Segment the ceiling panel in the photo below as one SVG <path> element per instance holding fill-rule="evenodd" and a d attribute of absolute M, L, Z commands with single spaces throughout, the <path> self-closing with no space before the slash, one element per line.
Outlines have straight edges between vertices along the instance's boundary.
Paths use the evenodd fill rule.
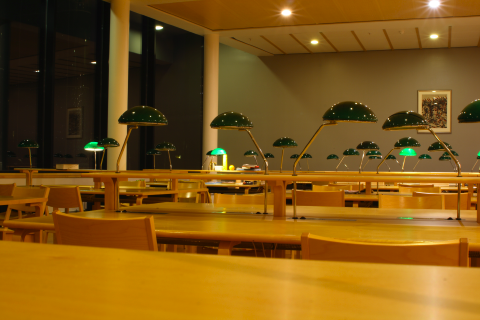
<path fill-rule="evenodd" d="M 260 36 L 252 36 L 250 37 L 236 37 L 236 39 L 251 45 L 258 48 L 262 49 L 273 54 L 284 54 L 266 40 Z"/>
<path fill-rule="evenodd" d="M 480 26 L 476 25 L 469 25 L 465 26 L 458 26 L 452 27 L 452 39 L 451 43 L 452 47 L 470 47 L 477 46 L 479 42 L 480 36 Z"/>
<path fill-rule="evenodd" d="M 390 47 L 383 31 L 379 29 L 373 29 L 371 30 L 354 30 L 357 36 L 367 51 L 370 50 L 390 50 Z"/>
<path fill-rule="evenodd" d="M 422 48 L 444 48 L 448 47 L 448 39 L 449 35 L 448 26 L 442 25 L 441 26 L 437 25 L 426 25 L 419 28 L 419 32 L 422 45 Z M 437 39 L 431 39 L 429 35 L 436 34 L 439 36 Z"/>
<path fill-rule="evenodd" d="M 278 35 L 269 35 L 267 38 L 277 46 L 282 49 L 282 50 L 288 54 L 309 53 L 309 52 L 298 43 L 288 34 L 280 34 Z"/>
<path fill-rule="evenodd" d="M 353 51 L 363 51 L 363 50 L 351 32 L 352 31 L 333 31 L 329 32 L 324 32 L 325 35 L 329 40 L 340 52 Z"/>
<path fill-rule="evenodd" d="M 294 33 L 295 37 L 300 41 L 313 52 L 315 53 L 328 52 L 335 52 L 335 51 L 319 33 Z M 315 45 L 314 45 L 310 43 L 312 40 L 316 40 L 320 42 L 319 43 Z"/>
<path fill-rule="evenodd" d="M 419 49 L 417 37 L 416 33 L 415 28 L 387 28 L 386 31 L 389 37 L 391 42 L 394 49 Z"/>

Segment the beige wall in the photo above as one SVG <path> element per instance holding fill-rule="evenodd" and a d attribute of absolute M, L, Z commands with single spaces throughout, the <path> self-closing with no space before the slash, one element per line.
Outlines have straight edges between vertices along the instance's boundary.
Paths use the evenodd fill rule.
<path fill-rule="evenodd" d="M 363 140 L 372 140 L 379 144 L 381 153 L 386 155 L 398 138 L 410 136 L 420 141 L 422 147 L 417 150 L 417 154 L 427 153 L 427 147 L 435 140 L 430 134 L 419 134 L 414 131 L 386 132 L 380 128 L 387 117 L 397 111 L 417 109 L 417 90 L 452 89 L 452 133 L 439 135 L 442 139 L 451 144 L 460 155 L 463 171 L 470 171 L 480 148 L 480 142 L 477 137 L 480 130 L 480 124 L 459 124 L 456 119 L 463 107 L 473 100 L 480 97 L 480 48 L 378 51 L 370 52 L 281 55 L 270 57 L 257 57 L 221 44 L 220 53 L 220 79 L 219 112 L 232 111 L 242 112 L 250 118 L 254 124 L 253 133 L 264 152 L 272 152 L 276 158 L 270 161 L 270 169 L 279 169 L 281 150 L 271 146 L 278 137 L 288 136 L 296 140 L 300 147 L 286 150 L 287 158 L 283 166 L 291 170 L 293 163 L 289 156 L 294 153 L 299 153 L 322 122 L 322 115 L 333 104 L 340 101 L 353 100 L 367 104 L 379 118 L 378 124 L 353 124 L 343 123 L 333 127 L 325 127 L 308 152 L 315 158 L 310 163 L 310 170 L 333 170 L 337 163 L 325 160 L 328 154 L 334 153 L 340 156 L 345 149 L 354 148 Z M 221 131 L 219 135 L 219 146 L 228 151 L 229 163 L 237 166 L 254 162 L 243 156 L 243 152 L 255 147 L 245 132 Z M 451 164 L 438 161 L 440 154 L 432 153 L 433 160 L 421 162 L 415 171 L 452 171 Z M 347 160 L 350 169 L 358 169 L 360 158 L 354 157 Z M 407 159 L 406 170 L 411 170 L 417 161 L 416 157 Z M 373 170 L 379 162 L 371 161 L 365 170 Z M 393 151 L 399 160 L 398 151 Z M 399 166 L 389 161 L 390 166 Z"/>

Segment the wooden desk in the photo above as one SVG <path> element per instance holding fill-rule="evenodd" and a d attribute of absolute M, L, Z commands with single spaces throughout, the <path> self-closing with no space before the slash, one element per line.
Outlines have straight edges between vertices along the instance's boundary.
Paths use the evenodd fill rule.
<path fill-rule="evenodd" d="M 359 319 L 431 319 L 433 314 L 436 320 L 451 319 L 477 319 L 480 312 L 480 299 L 478 271 L 470 268 L 353 263 L 211 256 L 96 248 L 0 242 L 2 273 L 2 284 L 9 290 L 1 290 L 2 317 L 6 319 L 106 319 L 199 319 L 203 320 L 222 319 Z M 24 268 L 30 264 L 35 268 Z"/>

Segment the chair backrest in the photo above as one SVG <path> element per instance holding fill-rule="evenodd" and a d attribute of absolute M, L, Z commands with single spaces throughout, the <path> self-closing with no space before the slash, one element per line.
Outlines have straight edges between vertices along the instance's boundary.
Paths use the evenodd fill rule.
<path fill-rule="evenodd" d="M 56 234 L 58 244 L 81 246 L 116 248 L 142 250 L 158 251 L 154 225 L 153 216 L 128 219 L 106 219 L 78 217 L 71 214 L 64 214 L 54 210 L 53 217 Z"/>
<path fill-rule="evenodd" d="M 204 187 L 204 183 L 201 179 L 197 181 L 184 181 L 178 182 L 178 189 L 180 190 L 197 189 L 202 188 Z M 182 193 L 178 193 L 178 201 L 181 202 L 193 202 L 197 203 L 199 198 L 199 194 L 196 192 L 184 192 Z"/>
<path fill-rule="evenodd" d="M 16 183 L 12 183 L 14 184 L 0 184 L 0 196 L 12 196 L 13 194 L 13 192 L 16 187 Z"/>
<path fill-rule="evenodd" d="M 341 191 L 326 191 L 322 192 L 308 191 L 296 191 L 296 204 L 299 206 L 322 206 L 341 207 L 345 207 L 345 196 L 344 191 L 340 190 Z"/>
<path fill-rule="evenodd" d="M 441 188 L 439 187 L 429 187 L 419 186 L 405 187 L 399 186 L 399 193 L 412 193 L 418 191 L 422 192 L 435 193 L 439 193 L 441 192 Z"/>
<path fill-rule="evenodd" d="M 399 183 L 398 186 L 401 187 L 408 187 L 425 188 L 434 187 L 434 184 L 405 184 Z"/>
<path fill-rule="evenodd" d="M 445 209 L 449 209 L 456 210 L 457 208 L 458 197 L 458 193 L 435 193 L 417 192 L 413 192 L 413 197 L 421 197 L 436 196 L 440 195 L 444 199 L 445 205 Z M 461 193 L 460 198 L 460 210 L 469 210 L 471 206 L 471 193 Z"/>
<path fill-rule="evenodd" d="M 48 207 L 53 207 L 54 212 L 60 208 L 64 208 L 68 214 L 70 208 L 79 208 L 79 212 L 83 212 L 83 206 L 80 193 L 78 185 L 77 187 L 51 187 L 47 204 Z"/>
<path fill-rule="evenodd" d="M 11 196 L 18 197 L 29 197 L 48 198 L 50 189 L 49 187 L 16 187 L 13 192 Z M 23 212 L 35 212 L 35 207 L 27 206 L 24 204 L 17 204 L 15 205 L 9 205 L 8 210 L 12 209 Z M 44 212 L 46 204 L 45 202 L 40 208 L 40 212 Z"/>
<path fill-rule="evenodd" d="M 236 204 L 259 205 L 264 205 L 264 194 L 246 195 L 236 195 L 226 194 L 214 193 L 214 204 Z M 273 205 L 274 201 L 274 196 L 269 194 L 267 197 L 267 205 Z"/>
<path fill-rule="evenodd" d="M 444 209 L 444 199 L 441 195 L 428 197 L 399 196 L 395 195 L 389 195 L 379 194 L 379 208 L 390 208 L 413 209 Z"/>
<path fill-rule="evenodd" d="M 316 192 L 329 191 L 349 190 L 352 190 L 352 186 L 350 185 L 338 185 L 340 186 L 334 185 L 322 186 L 316 185 L 312 185 L 312 191 Z"/>
<path fill-rule="evenodd" d="M 142 187 L 146 187 L 146 184 L 144 180 L 139 180 L 135 181 L 120 181 L 119 183 L 119 187 L 138 187 L 138 188 Z"/>
<path fill-rule="evenodd" d="M 303 232 L 301 239 L 302 255 L 302 259 L 313 260 L 344 261 L 349 262 L 383 263 L 425 265 L 450 266 L 458 266 L 469 267 L 469 252 L 468 239 L 464 238 L 458 240 L 428 243 L 407 243 L 399 241 L 398 243 L 385 243 L 373 242 L 369 243 L 363 242 L 346 241 L 322 237 Z"/>
<path fill-rule="evenodd" d="M 351 185 L 334 184 L 329 184 L 328 187 L 332 187 L 336 189 L 334 190 L 353 190 L 354 186 L 354 185 L 349 184 Z M 355 184 L 355 187 L 357 191 L 358 189 L 358 184 Z M 320 191 L 330 191 L 328 190 L 317 190 Z M 313 191 L 318 191 L 314 189 L 313 189 Z M 363 184 L 362 185 L 363 187 Z"/>

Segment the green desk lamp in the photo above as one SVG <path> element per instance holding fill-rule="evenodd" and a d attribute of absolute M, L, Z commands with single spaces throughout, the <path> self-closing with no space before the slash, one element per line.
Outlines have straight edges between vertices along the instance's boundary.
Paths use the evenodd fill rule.
<path fill-rule="evenodd" d="M 269 158 L 275 158 L 273 154 L 271 153 L 265 153 L 265 157 L 268 159 Z"/>
<path fill-rule="evenodd" d="M 152 155 L 153 157 L 153 169 L 155 169 L 156 156 L 159 155 L 161 155 L 161 152 L 159 150 L 155 149 L 152 149 L 148 150 L 146 154 L 148 155 Z"/>
<path fill-rule="evenodd" d="M 265 175 L 268 175 L 268 162 L 263 153 L 261 149 L 254 138 L 250 130 L 253 128 L 253 124 L 248 117 L 245 116 L 240 113 L 232 112 L 226 112 L 219 115 L 211 122 L 210 126 L 214 129 L 233 130 L 246 131 L 249 135 L 263 159 L 265 163 Z M 264 214 L 267 214 L 267 197 L 268 187 L 265 181 L 264 196 Z"/>
<path fill-rule="evenodd" d="M 102 152 L 102 157 L 100 165 L 100 170 L 102 170 L 104 157 L 106 150 L 109 148 L 115 147 L 119 147 L 120 146 L 118 142 L 115 139 L 111 138 L 105 138 L 99 141 L 98 146 L 104 147 L 103 154 Z"/>
<path fill-rule="evenodd" d="M 359 144 L 358 144 L 356 149 L 360 151 L 362 151 L 362 155 L 361 162 L 359 168 L 359 173 L 363 172 L 362 171 L 362 166 L 365 155 L 365 152 L 377 150 L 379 150 L 379 146 L 377 144 L 372 141 L 364 141 Z"/>
<path fill-rule="evenodd" d="M 206 153 L 206 157 L 203 163 L 202 164 L 202 170 L 203 170 L 205 162 L 211 157 L 211 152 L 214 150 L 211 150 Z"/>
<path fill-rule="evenodd" d="M 473 171 L 476 165 L 480 158 L 480 151 L 477 155 L 477 159 L 473 167 L 472 166 L 472 171 Z"/>
<path fill-rule="evenodd" d="M 171 172 L 172 170 L 172 166 L 170 154 L 171 151 L 176 151 L 176 147 L 171 143 L 167 142 L 165 142 L 158 144 L 155 148 L 156 150 L 161 151 L 167 151 L 168 153 L 170 168 Z"/>
<path fill-rule="evenodd" d="M 439 157 L 439 161 L 449 161 L 452 166 L 455 172 L 456 169 L 452 162 L 450 161 L 452 160 L 450 156 L 447 154 L 449 153 L 445 154 L 447 155 L 443 154 Z"/>
<path fill-rule="evenodd" d="M 217 156 L 221 155 L 223 156 L 223 160 L 222 164 L 223 168 L 221 168 L 225 171 L 228 170 L 227 154 L 225 150 L 221 148 L 217 148 L 213 150 L 212 149 L 211 156 Z M 215 169 L 214 166 L 213 169 Z M 212 169 L 211 167 L 210 169 Z"/>
<path fill-rule="evenodd" d="M 402 111 L 394 114 L 387 118 L 385 122 L 382 127 L 382 129 L 387 131 L 404 130 L 408 130 L 412 129 L 417 130 L 427 130 L 437 139 L 438 143 L 442 147 L 441 151 L 447 151 L 451 157 L 457 165 L 458 171 L 458 177 L 461 177 L 461 165 L 446 145 L 435 133 L 425 118 L 421 115 L 413 111 Z M 461 185 L 459 182 L 458 187 L 457 214 L 457 220 L 461 220 L 460 215 L 460 201 Z"/>
<path fill-rule="evenodd" d="M 327 156 L 327 160 L 339 160 L 339 157 L 335 154 L 329 154 L 331 155 Z M 344 165 L 346 166 L 347 170 L 349 170 L 348 166 L 345 163 Z M 337 168 L 338 170 L 338 167 Z"/>
<path fill-rule="evenodd" d="M 302 159 L 306 159 L 307 161 L 307 171 L 309 171 L 309 164 L 308 159 L 312 159 L 313 158 L 310 154 L 306 153 L 304 155 L 303 153 Z"/>
<path fill-rule="evenodd" d="M 337 171 L 338 169 L 338 168 L 343 161 L 345 157 L 352 156 L 358 156 L 361 154 L 358 151 L 352 148 L 348 149 L 347 149 L 343 152 L 343 156 L 336 168 Z"/>
<path fill-rule="evenodd" d="M 410 148 L 404 148 L 399 154 L 400 156 L 404 156 L 404 160 L 402 166 L 402 172 L 404 172 L 404 168 L 407 156 L 415 156 L 417 155 L 414 149 Z"/>
<path fill-rule="evenodd" d="M 280 148 L 282 148 L 282 155 L 281 159 L 280 174 L 282 171 L 283 161 L 285 148 L 294 148 L 298 146 L 298 144 L 292 139 L 288 137 L 283 137 L 278 139 L 273 143 L 273 147 Z"/>
<path fill-rule="evenodd" d="M 377 175 L 379 172 L 380 167 L 386 160 L 390 160 L 392 159 L 396 160 L 399 165 L 400 165 L 394 156 L 390 157 L 391 153 L 396 149 L 409 148 L 416 148 L 421 146 L 419 142 L 415 139 L 411 137 L 406 137 L 399 139 L 394 145 L 394 146 L 387 155 L 377 167 Z M 390 173 L 390 168 L 387 163 L 387 166 L 389 167 L 389 171 Z"/>
<path fill-rule="evenodd" d="M 133 129 L 138 129 L 139 126 L 161 126 L 169 124 L 166 118 L 161 112 L 154 108 L 147 106 L 136 106 L 129 109 L 123 113 L 120 117 L 118 121 L 119 124 L 130 126 L 128 130 L 127 135 L 124 142 L 117 161 L 116 169 L 116 173 L 120 172 L 119 168 L 121 159 L 123 154 L 130 135 Z"/>
<path fill-rule="evenodd" d="M 400 168 L 401 166 L 400 164 L 394 155 L 388 155 L 387 159 L 385 160 L 395 160 L 396 162 L 399 166 Z M 391 169 L 388 164 L 387 162 L 384 163 L 388 166 L 386 167 L 389 167 L 389 171 L 390 173 Z"/>
<path fill-rule="evenodd" d="M 249 150 L 244 153 L 245 158 L 246 157 L 254 157 L 255 161 L 256 161 L 256 165 L 258 166 L 258 162 L 256 157 L 258 156 L 258 153 L 252 150 Z"/>
<path fill-rule="evenodd" d="M 367 161 L 364 167 L 363 166 L 363 171 L 370 160 L 377 160 L 382 159 L 382 156 L 380 155 L 372 155 L 370 156 L 369 156 Z"/>
<path fill-rule="evenodd" d="M 84 150 L 89 151 L 93 151 L 94 153 L 94 168 L 96 171 L 96 152 L 101 151 L 99 150 L 104 150 L 104 147 L 98 146 L 98 142 L 89 142 L 86 146 L 85 144 Z"/>
<path fill-rule="evenodd" d="M 412 171 L 415 171 L 415 169 L 419 162 L 423 160 L 430 160 L 432 159 L 430 155 L 426 154 L 421 154 L 418 158 L 418 160 Z"/>
<path fill-rule="evenodd" d="M 459 155 L 458 153 L 453 150 L 451 150 L 452 154 L 456 157 L 460 156 Z M 457 171 L 457 169 L 455 165 L 453 165 L 455 164 L 451 162 L 451 158 L 449 159 L 451 163 L 451 164 L 454 169 L 454 171 Z M 445 156 L 449 156 L 450 155 L 446 152 L 445 152 L 441 155 Z"/>
<path fill-rule="evenodd" d="M 382 155 L 380 151 L 376 150 L 373 150 L 369 151 L 364 155 L 368 157 L 367 163 L 365 165 L 362 170 L 364 170 L 366 166 L 370 160 L 381 159 L 382 159 Z M 375 156 L 379 157 L 381 158 L 371 158 Z"/>
<path fill-rule="evenodd" d="M 30 139 L 24 139 L 26 140 L 22 140 L 19 144 L 18 147 L 23 148 L 28 148 L 29 156 L 30 168 L 32 168 L 32 161 L 31 148 L 39 148 L 39 144 L 36 142 Z"/>

